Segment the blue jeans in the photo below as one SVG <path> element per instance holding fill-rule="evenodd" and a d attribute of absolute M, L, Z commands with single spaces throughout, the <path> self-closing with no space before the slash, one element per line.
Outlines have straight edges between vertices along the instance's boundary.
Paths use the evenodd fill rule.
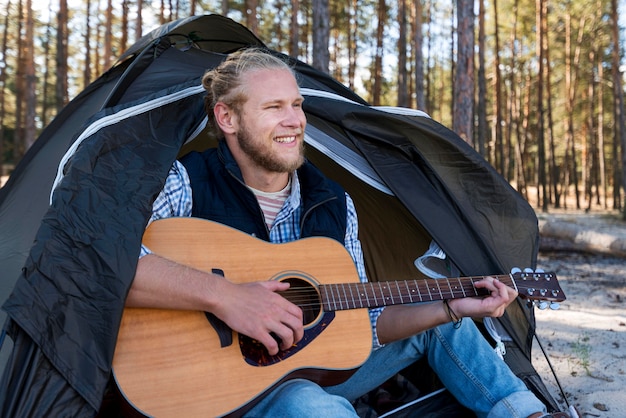
<path fill-rule="evenodd" d="M 525 385 L 496 354 L 477 329 L 473 321 L 466 319 L 457 330 L 450 324 L 443 325 L 407 339 L 391 343 L 373 352 L 369 358 L 350 379 L 339 385 L 323 388 L 310 381 L 302 380 L 291 380 L 276 388 L 249 412 L 246 417 L 320 417 L 336 418 L 357 416 L 350 403 L 379 385 L 423 356 L 427 356 L 428 362 L 445 386 L 459 402 L 476 413 L 478 417 L 499 418 L 524 418 L 535 412 L 546 411 L 545 407 Z"/>

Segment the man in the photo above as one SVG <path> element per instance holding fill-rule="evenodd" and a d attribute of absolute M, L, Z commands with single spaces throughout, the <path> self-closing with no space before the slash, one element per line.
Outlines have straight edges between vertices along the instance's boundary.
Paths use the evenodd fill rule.
<path fill-rule="evenodd" d="M 203 83 L 208 92 L 205 105 L 209 118 L 221 140 L 217 149 L 188 155 L 172 167 L 163 190 L 155 202 L 152 220 L 173 216 L 199 216 L 232 226 L 271 242 L 286 242 L 313 235 L 328 236 L 342 242 L 353 258 L 362 281 L 366 279 L 353 200 L 337 185 L 327 179 L 304 158 L 304 135 L 306 120 L 302 107 L 303 99 L 291 68 L 280 60 L 259 50 L 251 49 L 233 54 L 220 66 L 206 73 Z M 546 408 L 539 401 L 496 355 L 470 320 L 462 322 L 462 317 L 498 317 L 516 297 L 516 291 L 489 277 L 475 285 L 491 292 L 489 297 L 457 299 L 442 303 L 394 306 L 370 311 L 374 336 L 372 356 L 349 380 L 337 386 L 323 388 L 307 380 L 291 380 L 279 386 L 248 412 L 247 416 L 341 417 L 356 416 L 350 402 L 375 387 L 423 356 L 453 395 L 479 416 L 502 417 L 542 416 Z M 303 321 L 301 309 L 276 293 L 290 287 L 287 283 L 272 281 L 236 284 L 214 274 L 195 270 L 160 257 L 143 248 L 126 306 L 210 311 L 236 331 L 258 340 L 271 355 L 288 348 L 303 337 Z"/>

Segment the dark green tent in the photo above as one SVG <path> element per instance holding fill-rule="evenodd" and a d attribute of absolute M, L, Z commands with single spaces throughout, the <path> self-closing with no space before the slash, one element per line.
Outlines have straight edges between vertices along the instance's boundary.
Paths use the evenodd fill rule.
<path fill-rule="evenodd" d="M 4 339 L 0 370 L 19 379 L 23 385 L 0 394 L 2 410 L 18 416 L 58 416 L 59 410 L 74 417 L 98 410 L 109 376 L 124 299 L 134 274 L 142 235 L 154 199 L 173 160 L 190 149 L 214 145 L 204 127 L 202 74 L 237 48 L 264 44 L 242 26 L 216 14 L 189 18 L 167 24 L 142 38 L 121 57 L 120 61 L 69 103 L 43 132 L 0 192 L 0 293 L 10 338 Z M 462 276 L 508 273 L 512 267 L 535 267 L 539 229 L 534 212 L 497 172 L 457 135 L 421 112 L 394 108 L 374 108 L 337 81 L 299 61 L 290 58 L 299 74 L 308 122 L 306 139 L 308 157 L 329 176 L 342 184 L 355 200 L 368 272 L 371 280 L 410 279 L 419 274 L 414 262 L 435 241 Z M 556 405 L 532 366 L 530 353 L 534 331 L 533 309 L 520 299 L 496 325 L 506 337 L 507 363 L 550 406 Z"/>

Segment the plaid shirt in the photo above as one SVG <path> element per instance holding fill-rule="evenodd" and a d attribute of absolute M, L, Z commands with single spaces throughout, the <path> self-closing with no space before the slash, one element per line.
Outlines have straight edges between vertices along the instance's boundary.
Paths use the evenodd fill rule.
<path fill-rule="evenodd" d="M 171 168 L 162 190 L 153 203 L 153 212 L 149 222 L 159 219 L 171 217 L 192 216 L 192 193 L 189 179 L 186 170 L 180 162 L 176 161 Z M 291 192 L 277 216 L 270 230 L 270 243 L 286 243 L 299 239 L 301 234 L 300 223 L 302 210 L 300 204 L 300 185 L 295 172 Z M 358 236 L 358 221 L 356 211 L 352 200 L 346 193 L 347 217 L 347 223 L 345 239 L 345 246 L 355 263 L 360 280 L 364 283 L 368 282 L 365 270 L 361 245 Z M 375 348 L 380 346 L 376 331 L 376 322 L 383 308 L 376 308 L 369 311 L 374 337 L 373 344 Z M 140 257 L 151 252 L 147 247 L 142 246 Z"/>

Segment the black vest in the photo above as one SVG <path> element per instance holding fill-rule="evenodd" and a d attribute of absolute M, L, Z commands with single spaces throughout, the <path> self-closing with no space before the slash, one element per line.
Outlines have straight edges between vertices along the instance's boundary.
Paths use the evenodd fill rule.
<path fill-rule="evenodd" d="M 245 186 L 241 172 L 225 142 L 220 140 L 218 148 L 207 150 L 201 153 L 192 152 L 179 159 L 185 167 L 190 178 L 193 200 L 192 216 L 208 219 L 235 228 L 264 240 L 269 240 L 269 234 L 262 211 L 252 191 Z M 325 177 L 317 168 L 307 161 L 298 171 L 302 198 L 301 238 L 319 236 L 334 238 L 343 244 L 345 236 L 347 214 L 345 193 L 341 186 Z"/>

